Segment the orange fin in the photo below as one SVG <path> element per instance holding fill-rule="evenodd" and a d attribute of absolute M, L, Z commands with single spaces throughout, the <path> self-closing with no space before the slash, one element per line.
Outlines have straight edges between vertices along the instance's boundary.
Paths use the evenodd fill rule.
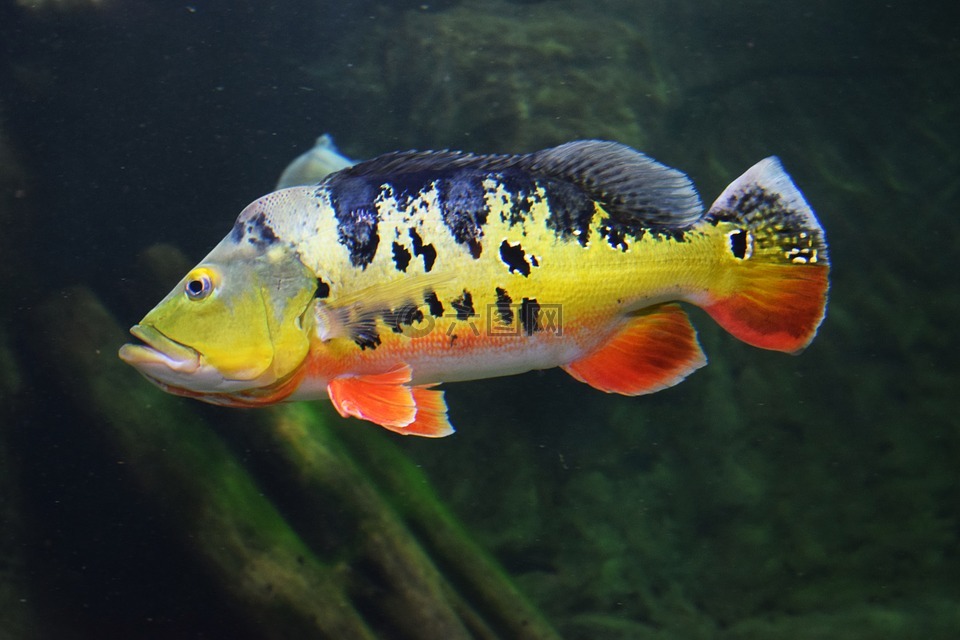
<path fill-rule="evenodd" d="M 352 416 L 379 424 L 388 428 L 404 427 L 414 421 L 416 414 L 416 406 L 411 388 L 405 384 L 411 380 L 411 372 L 407 365 L 383 374 L 350 376 L 335 378 L 328 383 L 328 394 L 336 410 L 344 417 Z"/>
<path fill-rule="evenodd" d="M 328 384 L 328 394 L 336 410 L 344 417 L 352 416 L 375 423 L 388 429 L 406 435 L 417 435 L 429 437 L 441 437 L 454 432 L 447 418 L 447 410 L 442 391 L 429 390 L 427 386 L 410 387 L 406 384 L 411 380 L 410 366 L 404 365 L 383 374 L 348 376 L 333 379 Z"/>
<path fill-rule="evenodd" d="M 703 306 L 716 322 L 737 338 L 753 346 L 790 353 L 797 353 L 807 346 L 816 334 L 825 312 L 828 286 L 828 267 L 824 265 L 796 265 L 758 264 L 737 274 L 737 292 Z"/>
<path fill-rule="evenodd" d="M 677 384 L 692 372 L 706 364 L 706 359 L 697 341 L 696 333 L 683 309 L 678 304 L 663 304 L 630 319 L 627 324 L 606 343 L 586 356 L 562 367 L 573 377 L 602 391 L 627 395 L 639 395 L 654 392 Z"/>
<path fill-rule="evenodd" d="M 811 208 L 776 158 L 772 157 L 759 162 L 730 184 L 705 215 L 709 221 L 725 221 L 735 227 L 728 236 L 731 249 L 738 263 L 729 270 L 722 287 L 710 292 L 701 305 L 723 328 L 742 341 L 757 347 L 792 353 L 800 352 L 813 339 L 824 316 L 827 304 L 829 257 L 824 231 Z"/>
<path fill-rule="evenodd" d="M 432 390 L 424 386 L 419 386 L 412 389 L 414 400 L 416 404 L 416 416 L 413 422 L 400 429 L 393 429 L 397 432 L 406 435 L 414 435 L 426 437 L 443 437 L 453 433 L 454 429 L 448 420 L 446 403 L 442 391 Z"/>

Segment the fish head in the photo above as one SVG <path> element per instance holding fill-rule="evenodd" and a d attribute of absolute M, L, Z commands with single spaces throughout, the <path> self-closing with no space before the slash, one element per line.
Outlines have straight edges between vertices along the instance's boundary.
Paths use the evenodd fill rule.
<path fill-rule="evenodd" d="M 120 357 L 157 385 L 169 392 L 226 404 L 225 395 L 269 388 L 287 378 L 301 366 L 309 350 L 309 338 L 302 322 L 317 289 L 317 279 L 288 245 L 276 242 L 268 246 L 254 246 L 228 237 L 182 279 L 174 289 L 130 331 L 144 344 L 127 344 L 120 349 Z"/>

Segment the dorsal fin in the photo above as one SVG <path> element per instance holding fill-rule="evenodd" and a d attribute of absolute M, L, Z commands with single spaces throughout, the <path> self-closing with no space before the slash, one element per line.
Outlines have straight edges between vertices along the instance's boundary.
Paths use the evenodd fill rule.
<path fill-rule="evenodd" d="M 544 174 L 565 179 L 577 185 L 603 205 L 612 216 L 631 218 L 649 225 L 675 227 L 687 226 L 699 220 L 703 213 L 702 203 L 690 179 L 683 173 L 660 163 L 628 146 L 615 142 L 595 140 L 580 140 L 547 149 L 525 156 L 520 165 L 537 174 Z"/>
<path fill-rule="evenodd" d="M 327 182 L 335 182 L 343 178 L 379 177 L 388 181 L 390 176 L 461 169 L 496 172 L 512 169 L 524 171 L 535 177 L 545 177 L 566 181 L 579 187 L 590 197 L 603 205 L 612 217 L 632 219 L 651 226 L 681 227 L 690 225 L 701 217 L 703 209 L 699 196 L 688 177 L 680 171 L 670 168 L 623 144 L 597 140 L 579 140 L 525 155 L 481 155 L 457 151 L 409 151 L 388 153 L 350 167 L 330 176 Z"/>
<path fill-rule="evenodd" d="M 426 151 L 410 150 L 404 151 L 390 152 L 356 164 L 331 175 L 325 182 L 334 181 L 339 178 L 350 177 L 376 177 L 387 178 L 391 176 L 436 171 L 449 171 L 453 169 L 468 168 L 495 171 L 513 167 L 526 156 L 518 155 L 484 155 L 452 150 L 430 150 Z"/>

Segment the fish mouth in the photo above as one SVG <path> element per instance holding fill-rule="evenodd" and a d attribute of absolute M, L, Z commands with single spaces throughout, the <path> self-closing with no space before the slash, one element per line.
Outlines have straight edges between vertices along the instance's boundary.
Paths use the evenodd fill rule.
<path fill-rule="evenodd" d="M 198 371 L 201 366 L 201 356 L 196 350 L 173 340 L 152 327 L 141 325 L 134 325 L 129 332 L 145 344 L 124 344 L 119 351 L 119 356 L 122 360 L 146 374 L 163 379 L 167 376 L 156 374 L 163 372 L 189 375 Z"/>

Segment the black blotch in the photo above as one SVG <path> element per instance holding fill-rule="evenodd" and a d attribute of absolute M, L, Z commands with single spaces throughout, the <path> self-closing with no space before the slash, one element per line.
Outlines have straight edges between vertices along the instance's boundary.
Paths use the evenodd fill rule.
<path fill-rule="evenodd" d="M 631 218 L 623 218 L 609 217 L 599 228 L 600 235 L 607 240 L 611 247 L 626 251 L 629 247 L 628 239 L 633 242 L 638 242 L 647 234 L 658 239 L 670 239 L 682 243 L 686 237 L 685 230 L 659 226 L 650 226 L 637 219 Z"/>
<path fill-rule="evenodd" d="M 496 306 L 502 325 L 509 326 L 513 325 L 514 315 L 511 305 L 513 301 L 504 288 L 495 288 L 496 294 Z"/>
<path fill-rule="evenodd" d="M 520 321 L 524 332 L 527 336 L 531 336 L 536 332 L 542 331 L 543 328 L 539 321 L 540 307 L 536 299 L 523 298 L 520 307 Z"/>
<path fill-rule="evenodd" d="M 736 258 L 741 259 L 745 258 L 747 247 L 747 233 L 742 229 L 733 232 L 729 234 L 730 247 L 731 251 Z"/>
<path fill-rule="evenodd" d="M 353 340 L 362 350 L 370 349 L 373 350 L 382 343 L 378 334 L 375 334 L 371 336 L 359 336 Z"/>
<path fill-rule="evenodd" d="M 262 242 L 269 244 L 271 244 L 278 241 L 278 238 L 270 225 L 266 221 L 265 213 L 261 212 L 254 218 L 254 220 Z"/>
<path fill-rule="evenodd" d="M 383 312 L 383 319 L 385 324 L 395 333 L 402 333 L 402 329 L 399 316 L 392 311 Z"/>
<path fill-rule="evenodd" d="M 500 246 L 500 255 L 501 259 L 508 267 L 511 274 L 515 271 L 526 277 L 530 274 L 530 265 L 526 260 L 526 255 L 520 244 L 515 245 L 511 245 L 505 239 Z"/>
<path fill-rule="evenodd" d="M 722 222 L 733 222 L 737 220 L 737 216 L 736 212 L 730 209 L 721 208 L 721 209 L 716 210 L 709 213 L 706 220 L 714 226 Z"/>
<path fill-rule="evenodd" d="M 590 225 L 595 212 L 595 203 L 587 194 L 578 187 L 569 183 L 553 180 L 543 180 L 539 182 L 545 191 L 549 212 L 547 226 L 552 229 L 566 241 L 574 235 L 582 246 L 586 246 L 589 240 Z"/>
<path fill-rule="evenodd" d="M 759 186 L 755 185 L 728 198 L 724 206 L 713 209 L 708 215 L 708 220 L 714 224 L 726 221 L 762 232 L 761 237 L 754 237 L 754 242 L 759 242 L 760 246 L 775 247 L 788 255 L 804 259 L 811 259 L 816 252 L 820 261 L 827 261 L 826 248 L 822 233 L 808 227 L 803 211 L 790 206 L 779 193 L 769 191 Z M 749 249 L 750 239 L 748 235 L 745 239 Z M 735 250 L 732 244 L 734 239 L 731 235 L 731 251 Z"/>
<path fill-rule="evenodd" d="M 424 315 L 421 309 L 417 305 L 409 304 L 404 307 L 401 316 L 401 321 L 403 324 L 412 325 L 412 324 L 422 322 L 424 318 Z"/>
<path fill-rule="evenodd" d="M 354 327 L 354 342 L 363 350 L 369 349 L 373 350 L 382 343 L 375 326 L 375 322 L 372 321 L 359 324 Z"/>
<path fill-rule="evenodd" d="M 321 278 L 317 278 L 317 288 L 315 293 L 315 297 L 321 299 L 327 298 L 330 294 L 330 285 L 325 282 Z"/>
<path fill-rule="evenodd" d="M 529 258 L 530 258 L 531 265 L 534 267 L 538 267 L 539 266 L 539 262 L 535 255 L 531 254 L 530 254 Z"/>
<path fill-rule="evenodd" d="M 626 241 L 626 235 L 631 232 L 622 226 L 608 221 L 601 226 L 599 230 L 600 235 L 607 240 L 611 247 L 621 249 L 621 251 L 625 251 L 630 247 Z M 642 228 L 636 228 L 630 236 L 636 240 L 640 240 L 645 232 Z"/>
<path fill-rule="evenodd" d="M 659 238 L 667 238 L 679 242 L 685 242 L 686 234 L 683 229 L 675 229 L 664 227 L 653 227 L 649 229 L 650 233 Z"/>
<path fill-rule="evenodd" d="M 338 224 L 338 241 L 349 250 L 351 265 L 364 268 L 374 259 L 379 242 L 378 226 L 379 218 L 374 203 L 379 187 L 361 178 L 350 178 L 342 177 L 331 181 L 326 185 Z"/>
<path fill-rule="evenodd" d="M 238 220 L 231 231 L 230 237 L 233 241 L 238 243 L 246 238 L 248 243 L 258 247 L 263 247 L 271 245 L 275 243 L 279 240 L 272 228 L 267 222 L 265 214 L 261 211 L 255 215 L 242 221 Z"/>
<path fill-rule="evenodd" d="M 429 313 L 434 317 L 438 318 L 442 316 L 444 311 L 443 305 L 434 291 L 430 291 L 429 293 L 425 294 L 424 299 L 425 302 L 428 306 Z"/>
<path fill-rule="evenodd" d="M 467 242 L 468 249 L 470 254 L 473 259 L 479 259 L 482 251 L 482 246 L 480 242 L 476 239 L 472 239 Z"/>
<path fill-rule="evenodd" d="M 411 304 L 405 304 L 394 310 L 385 311 L 382 315 L 385 325 L 389 326 L 394 333 L 402 333 L 402 325 L 412 325 L 413 323 L 422 321 L 424 317 L 423 313 L 417 305 Z"/>
<path fill-rule="evenodd" d="M 393 242 L 393 258 L 397 271 L 405 272 L 412 257 L 410 252 L 402 245 L 396 242 Z"/>
<path fill-rule="evenodd" d="M 456 312 L 456 316 L 458 320 L 463 321 L 467 320 L 469 317 L 477 315 L 473 306 L 472 295 L 468 291 L 464 290 L 462 295 L 452 301 L 452 306 Z"/>
<path fill-rule="evenodd" d="M 771 193 L 760 187 L 753 187 L 736 194 L 729 199 L 726 206 L 715 210 L 709 213 L 707 219 L 715 226 L 721 222 L 735 222 L 739 220 L 751 221 L 765 210 L 775 211 L 774 215 L 778 217 L 788 213 L 788 209 L 782 205 L 780 195 L 776 193 Z"/>
<path fill-rule="evenodd" d="M 529 216 L 532 206 L 540 200 L 536 192 L 536 182 L 528 173 L 514 170 L 501 172 L 498 176 L 499 183 L 506 193 L 502 202 L 505 207 L 501 214 L 501 220 L 507 223 L 512 227 L 525 221 Z"/>
<path fill-rule="evenodd" d="M 436 250 L 432 244 L 424 245 L 423 240 L 414 228 L 410 226 L 409 233 L 412 242 L 413 256 L 423 257 L 425 272 L 430 272 L 434 265 L 437 255 Z"/>
<path fill-rule="evenodd" d="M 457 243 L 466 245 L 473 259 L 479 258 L 481 251 L 479 239 L 482 235 L 482 227 L 486 224 L 488 213 L 485 201 L 481 175 L 471 171 L 453 174 L 439 181 L 439 202 L 443 221 Z"/>

